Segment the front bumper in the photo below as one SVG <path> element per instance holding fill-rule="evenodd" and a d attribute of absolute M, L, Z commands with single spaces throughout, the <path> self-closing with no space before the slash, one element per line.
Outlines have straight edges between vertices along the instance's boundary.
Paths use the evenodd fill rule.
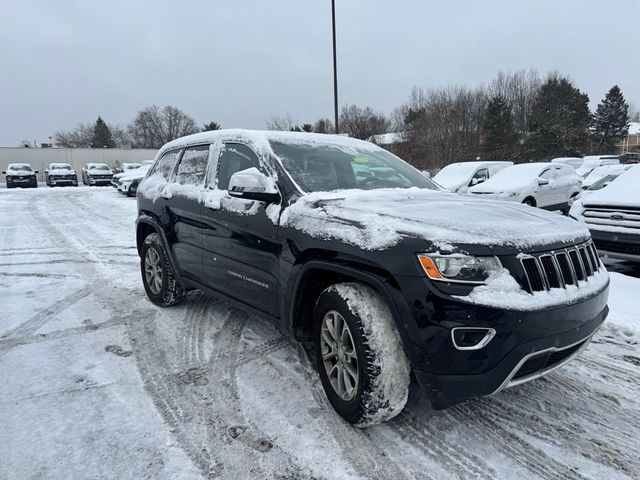
<path fill-rule="evenodd" d="M 640 262 L 640 233 L 623 233 L 603 231 L 592 229 L 590 231 L 595 245 L 601 257 L 623 260 L 627 261 Z"/>
<path fill-rule="evenodd" d="M 49 183 L 51 186 L 62 185 L 77 185 L 78 183 L 77 177 L 62 177 L 58 178 L 49 178 Z"/>
<path fill-rule="evenodd" d="M 89 185 L 110 185 L 112 180 L 112 178 L 111 177 L 107 178 L 99 178 L 91 177 L 92 176 L 88 177 L 88 181 Z"/>
<path fill-rule="evenodd" d="M 426 292 L 422 280 L 405 277 L 400 282 L 406 308 L 403 339 L 411 359 L 414 373 L 420 385 L 427 393 L 435 409 L 443 408 L 473 397 L 488 395 L 548 373 L 573 358 L 585 347 L 607 316 L 608 285 L 597 293 L 570 305 L 562 305 L 541 310 L 519 311 L 463 303 L 444 296 Z M 477 350 L 460 350 L 453 345 L 451 331 L 455 328 L 482 328 L 495 330 L 495 334 L 489 343 Z"/>
<path fill-rule="evenodd" d="M 20 177 L 14 176 L 10 179 L 6 179 L 7 186 L 27 186 L 37 184 L 37 180 L 35 176 L 28 176 Z"/>

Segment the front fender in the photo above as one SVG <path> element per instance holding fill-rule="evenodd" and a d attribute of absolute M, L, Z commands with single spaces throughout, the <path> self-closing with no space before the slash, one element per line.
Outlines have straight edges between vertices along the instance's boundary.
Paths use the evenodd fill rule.
<path fill-rule="evenodd" d="M 415 341 L 418 337 L 411 326 L 415 324 L 412 314 L 403 294 L 395 284 L 390 274 L 386 276 L 361 270 L 344 264 L 339 264 L 324 260 L 310 260 L 303 264 L 294 266 L 288 280 L 283 298 L 283 325 L 295 338 L 294 327 L 296 301 L 305 274 L 314 269 L 324 270 L 356 279 L 371 286 L 379 292 L 388 304 L 403 342 L 405 352 L 412 363 L 416 361 L 423 362 L 424 351 L 421 355 L 416 349 Z"/>

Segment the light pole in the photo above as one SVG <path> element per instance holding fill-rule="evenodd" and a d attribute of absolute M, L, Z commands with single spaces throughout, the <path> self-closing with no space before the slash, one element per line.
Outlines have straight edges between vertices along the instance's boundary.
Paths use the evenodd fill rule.
<path fill-rule="evenodd" d="M 331 0 L 332 10 L 332 21 L 333 43 L 333 69 L 334 79 L 333 77 L 334 85 L 334 107 L 335 133 L 338 134 L 339 132 L 338 119 L 338 94 L 337 71 L 336 46 L 336 34 L 335 11 L 335 0 Z"/>

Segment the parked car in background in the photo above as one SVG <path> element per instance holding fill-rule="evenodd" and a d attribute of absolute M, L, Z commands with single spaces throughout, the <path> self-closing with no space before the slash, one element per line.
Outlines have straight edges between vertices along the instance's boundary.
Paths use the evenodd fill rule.
<path fill-rule="evenodd" d="M 151 166 L 149 163 L 136 169 L 114 175 L 113 182 L 116 189 L 120 192 L 130 197 L 132 197 L 136 195 L 138 185 L 146 175 Z"/>
<path fill-rule="evenodd" d="M 37 188 L 37 179 L 36 175 L 39 171 L 33 170 L 30 164 L 22 163 L 13 163 L 8 165 L 7 170 L 2 172 L 2 173 L 6 175 L 6 182 L 7 188 L 11 188 L 20 187 L 25 188 L 29 187 L 33 188 Z"/>
<path fill-rule="evenodd" d="M 627 170 L 620 170 L 619 172 L 607 175 L 599 179 L 586 189 L 585 189 L 577 195 L 572 198 L 569 202 L 569 206 L 571 207 L 575 201 L 586 197 L 594 192 L 606 187 L 622 173 Z"/>
<path fill-rule="evenodd" d="M 568 165 L 577 170 L 578 168 L 582 166 L 583 160 L 583 158 L 579 157 L 559 157 L 551 160 L 551 163 L 560 163 Z"/>
<path fill-rule="evenodd" d="M 585 156 L 582 164 L 576 171 L 580 177 L 584 178 L 596 168 L 601 166 L 608 165 L 613 165 L 620 164 L 619 156 L 613 155 L 605 155 L 603 156 Z"/>
<path fill-rule="evenodd" d="M 131 162 L 132 163 L 122 163 L 120 167 L 113 168 L 114 174 L 117 174 L 125 172 L 139 168 L 143 164 L 139 163 L 135 163 Z"/>
<path fill-rule="evenodd" d="M 473 195 L 521 203 L 550 210 L 561 210 L 564 214 L 568 212 L 570 199 L 581 192 L 581 180 L 574 169 L 568 165 L 560 163 L 545 163 L 539 162 L 514 165 L 501 170 L 484 183 L 470 188 L 469 193 Z"/>
<path fill-rule="evenodd" d="M 630 261 L 640 262 L 640 165 L 635 165 L 614 179 L 605 187 L 585 197 L 575 201 L 570 211 L 570 216 L 586 224 L 590 231 L 594 242 L 601 256 Z"/>
<path fill-rule="evenodd" d="M 53 187 L 59 185 L 69 185 L 78 186 L 78 180 L 76 171 L 68 163 L 50 163 L 47 167 L 44 172 L 45 181 L 46 185 Z"/>
<path fill-rule="evenodd" d="M 440 185 L 451 192 L 466 193 L 468 188 L 484 182 L 498 172 L 506 167 L 513 165 L 513 162 L 505 161 L 470 161 L 468 162 L 460 162 L 447 165 L 434 176 L 433 180 Z"/>
<path fill-rule="evenodd" d="M 596 257 L 587 229 L 569 218 L 517 204 L 480 199 L 447 192 L 395 155 L 370 143 L 334 135 L 304 133 L 219 130 L 177 139 L 160 148 L 155 163 L 138 188 L 136 234 L 142 285 L 150 301 L 165 308 L 185 300 L 187 290 L 198 289 L 224 299 L 275 323 L 284 334 L 312 345 L 320 380 L 331 405 L 346 421 L 363 428 L 389 419 L 400 413 L 406 403 L 411 374 L 435 408 L 441 409 L 472 397 L 486 395 L 541 377 L 572 359 L 584 349 L 607 316 L 608 276 Z"/>
<path fill-rule="evenodd" d="M 94 186 L 110 184 L 113 176 L 113 171 L 110 166 L 104 163 L 87 163 L 82 170 L 82 180 L 85 185 Z"/>
<path fill-rule="evenodd" d="M 590 187 L 596 182 L 602 178 L 613 175 L 617 177 L 619 175 L 631 167 L 631 165 L 615 164 L 610 165 L 605 165 L 594 168 L 584 179 L 582 182 L 582 186 L 583 190 L 587 190 Z"/>

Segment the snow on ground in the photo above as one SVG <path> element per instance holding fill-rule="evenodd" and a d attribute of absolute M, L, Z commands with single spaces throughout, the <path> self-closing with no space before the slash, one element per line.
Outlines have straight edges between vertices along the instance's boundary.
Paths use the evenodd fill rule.
<path fill-rule="evenodd" d="M 146 300 L 140 281 L 134 234 L 135 202 L 107 188 L 77 188 L 0 191 L 0 302 L 3 312 L 0 322 L 0 478 L 143 478 L 152 479 L 223 478 L 432 479 L 465 478 L 628 479 L 640 477 L 640 384 L 640 329 L 635 295 L 640 288 L 639 270 L 618 264 L 611 266 L 611 317 L 582 356 L 547 377 L 439 412 L 432 412 L 414 390 L 405 411 L 389 423 L 362 431 L 346 425 L 332 410 L 304 351 L 262 320 L 195 291 L 184 305 L 160 310 Z"/>

